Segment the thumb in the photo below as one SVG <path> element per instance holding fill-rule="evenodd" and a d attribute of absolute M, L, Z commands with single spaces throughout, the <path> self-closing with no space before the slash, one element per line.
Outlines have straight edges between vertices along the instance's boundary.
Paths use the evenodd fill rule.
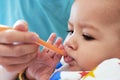
<path fill-rule="evenodd" d="M 16 22 L 13 26 L 14 29 L 20 31 L 26 31 L 24 32 L 28 31 L 28 25 L 26 21 L 22 20 L 20 20 L 16 21 Z"/>

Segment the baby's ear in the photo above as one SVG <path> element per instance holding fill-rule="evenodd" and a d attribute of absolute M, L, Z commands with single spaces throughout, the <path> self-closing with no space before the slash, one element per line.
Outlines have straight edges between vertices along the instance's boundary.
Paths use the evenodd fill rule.
<path fill-rule="evenodd" d="M 13 26 L 14 29 L 17 30 L 22 31 L 26 31 L 24 32 L 28 31 L 28 25 L 26 21 L 22 20 L 18 20 L 18 22 L 17 20 Z"/>

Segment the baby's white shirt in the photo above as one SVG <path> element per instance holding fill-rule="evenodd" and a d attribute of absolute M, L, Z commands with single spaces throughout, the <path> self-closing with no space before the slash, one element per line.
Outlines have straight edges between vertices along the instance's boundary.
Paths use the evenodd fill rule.
<path fill-rule="evenodd" d="M 111 58 L 113 59 L 109 59 L 104 61 L 96 67 L 96 68 L 91 71 L 63 71 L 61 70 L 65 70 L 64 67 L 55 72 L 52 76 L 50 80 L 120 80 L 120 59 L 116 58 Z M 66 67 L 65 67 L 66 69 L 68 68 Z M 67 64 L 66 66 L 68 66 Z"/>

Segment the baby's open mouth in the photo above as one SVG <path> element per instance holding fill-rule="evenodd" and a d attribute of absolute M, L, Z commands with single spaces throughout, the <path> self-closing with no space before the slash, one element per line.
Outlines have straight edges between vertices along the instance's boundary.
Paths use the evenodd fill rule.
<path fill-rule="evenodd" d="M 74 59 L 71 57 L 67 55 L 68 56 L 64 56 L 64 61 L 67 63 L 69 63 L 73 61 Z"/>

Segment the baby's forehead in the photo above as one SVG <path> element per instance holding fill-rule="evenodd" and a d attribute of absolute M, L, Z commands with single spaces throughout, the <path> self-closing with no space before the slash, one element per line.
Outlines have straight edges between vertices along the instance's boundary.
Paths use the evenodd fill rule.
<path fill-rule="evenodd" d="M 91 10 L 94 6 L 94 9 L 98 10 L 98 12 L 102 11 L 103 10 L 104 11 L 105 9 L 107 13 L 108 12 L 115 11 L 111 13 L 114 14 L 112 13 L 116 13 L 120 14 L 120 0 L 114 0 L 116 1 L 112 0 L 77 0 L 74 2 L 78 3 L 78 4 L 77 8 L 78 7 L 84 6 L 84 8 L 89 8 L 87 9 L 91 8 Z"/>
<path fill-rule="evenodd" d="M 85 17 L 83 18 L 89 17 L 89 18 L 98 20 L 105 23 L 108 22 L 106 23 L 111 23 L 118 22 L 119 21 L 120 23 L 120 0 L 114 0 L 116 1 L 112 0 L 76 0 L 75 2 L 77 2 L 73 5 L 77 5 L 75 6 L 79 8 L 77 8 L 78 12 L 79 15 L 81 19 L 82 17 L 83 16 L 87 16 Z"/>

